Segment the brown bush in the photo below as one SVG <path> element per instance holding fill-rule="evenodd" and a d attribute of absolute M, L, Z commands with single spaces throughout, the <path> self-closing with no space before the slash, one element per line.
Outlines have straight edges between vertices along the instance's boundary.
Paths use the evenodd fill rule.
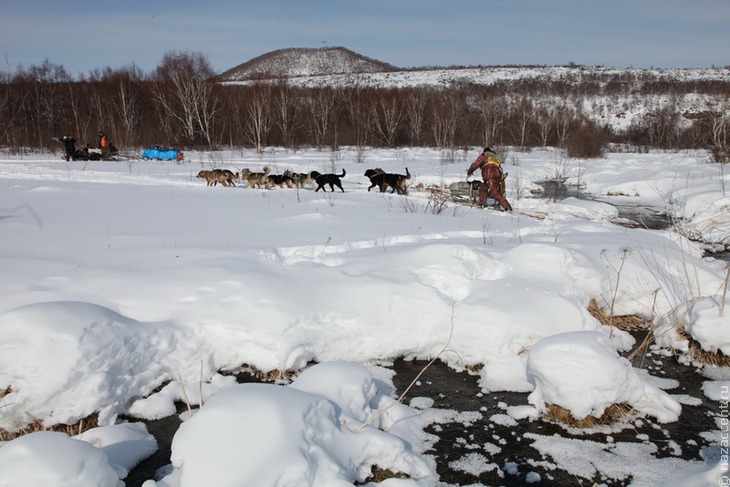
<path fill-rule="evenodd" d="M 566 140 L 565 147 L 568 157 L 588 159 L 591 158 L 599 158 L 604 156 L 608 143 L 608 137 L 605 130 L 592 123 L 584 120 L 578 127 L 572 129 Z"/>

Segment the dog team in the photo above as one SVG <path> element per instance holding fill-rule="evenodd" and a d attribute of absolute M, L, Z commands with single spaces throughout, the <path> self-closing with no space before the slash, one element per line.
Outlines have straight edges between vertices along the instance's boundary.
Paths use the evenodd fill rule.
<path fill-rule="evenodd" d="M 282 174 L 272 174 L 268 165 L 262 171 L 254 172 L 245 167 L 239 174 L 226 169 L 201 170 L 196 177 L 206 180 L 206 186 L 216 186 L 219 182 L 223 187 L 236 186 L 236 180 L 247 181 L 247 187 L 256 188 L 273 189 L 274 187 L 301 188 L 307 186 L 314 187 L 316 192 L 321 190 L 325 193 L 328 185 L 331 191 L 335 191 L 335 187 L 344 192 L 341 181 L 347 174 L 344 168 L 341 174 L 329 173 L 322 174 L 316 171 L 311 171 L 307 173 L 297 173 L 287 170 Z M 403 195 L 407 194 L 407 180 L 411 179 L 411 174 L 406 167 L 406 174 L 387 173 L 379 168 L 366 170 L 364 175 L 370 179 L 371 184 L 368 188 L 368 192 L 375 187 L 379 188 L 380 192 L 384 192 L 391 187 L 391 193 L 397 193 Z"/>

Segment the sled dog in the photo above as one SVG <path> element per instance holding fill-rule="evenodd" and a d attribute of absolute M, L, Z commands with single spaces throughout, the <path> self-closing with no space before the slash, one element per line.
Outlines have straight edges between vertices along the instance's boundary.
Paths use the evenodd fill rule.
<path fill-rule="evenodd" d="M 237 180 L 239 176 L 238 174 L 226 169 L 215 169 L 211 170 L 201 170 L 196 177 L 206 179 L 206 186 L 215 186 L 219 183 L 223 186 L 235 186 L 235 180 Z"/>
<path fill-rule="evenodd" d="M 315 187 L 315 181 L 312 175 L 313 172 L 303 173 L 295 173 L 288 170 L 283 173 L 290 177 L 294 186 L 298 188 L 302 188 L 306 185 L 310 186 Z"/>
<path fill-rule="evenodd" d="M 389 186 L 391 189 L 391 193 L 407 194 L 407 185 L 406 181 L 412 177 L 407 168 L 406 169 L 406 175 L 401 174 L 387 173 L 379 168 L 374 169 L 369 169 L 363 174 L 370 179 L 371 184 L 368 188 L 368 191 L 377 186 L 380 190 L 380 192 L 385 192 Z"/>
<path fill-rule="evenodd" d="M 311 173 L 314 178 L 317 185 L 315 192 L 321 190 L 326 191 L 325 185 L 329 185 L 332 192 L 335 186 L 339 188 L 343 193 L 344 191 L 341 182 L 341 178 L 345 178 L 346 172 L 344 168 L 343 168 L 341 176 L 333 173 L 322 174 L 315 171 Z"/>
<path fill-rule="evenodd" d="M 271 183 L 268 176 L 271 169 L 267 166 L 264 166 L 262 172 L 252 172 L 247 168 L 242 169 L 241 174 L 242 181 L 244 178 L 248 183 L 248 187 L 256 187 L 258 188 L 263 187 L 267 189 L 271 188 Z"/>

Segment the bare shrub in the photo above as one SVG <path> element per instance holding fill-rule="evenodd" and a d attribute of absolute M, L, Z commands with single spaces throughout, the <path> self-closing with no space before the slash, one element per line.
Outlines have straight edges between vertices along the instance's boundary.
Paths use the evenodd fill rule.
<path fill-rule="evenodd" d="M 610 425 L 629 418 L 635 411 L 628 404 L 613 404 L 606 408 L 603 414 L 599 417 L 595 417 L 591 415 L 581 419 L 574 418 L 569 410 L 557 405 L 549 404 L 546 416 L 547 421 L 556 422 L 570 426 L 583 429 L 592 428 L 599 425 Z"/>
<path fill-rule="evenodd" d="M 599 158 L 604 156 L 608 142 L 608 138 L 604 130 L 592 123 L 583 121 L 580 126 L 573 129 L 567 138 L 565 145 L 567 156 L 573 158 Z"/>
<path fill-rule="evenodd" d="M 689 345 L 686 354 L 691 361 L 716 367 L 730 367 L 730 358 L 719 350 L 707 350 L 702 347 L 701 343 L 696 340 L 682 327 L 678 327 L 678 333 L 680 337 L 686 339 Z"/>
<path fill-rule="evenodd" d="M 0 441 L 10 441 L 16 438 L 27 435 L 31 433 L 42 431 L 64 432 L 70 436 L 75 436 L 98 426 L 98 414 L 94 413 L 72 425 L 63 424 L 49 425 L 45 425 L 43 421 L 36 418 L 32 422 L 21 427 L 16 431 L 11 432 L 4 429 L 0 428 Z"/>
<path fill-rule="evenodd" d="M 637 315 L 628 315 L 610 316 L 605 309 L 600 307 L 595 299 L 592 299 L 587 309 L 590 314 L 594 317 L 602 324 L 606 326 L 613 326 L 620 329 L 628 331 L 635 330 L 643 330 L 647 329 L 648 325 L 647 321 L 643 318 Z"/>

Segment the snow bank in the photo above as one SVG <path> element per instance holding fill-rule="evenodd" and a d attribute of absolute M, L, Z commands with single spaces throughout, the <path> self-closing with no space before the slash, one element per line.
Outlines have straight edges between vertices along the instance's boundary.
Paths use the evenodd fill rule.
<path fill-rule="evenodd" d="M 135 394 L 147 394 L 161 381 L 169 376 L 163 365 L 167 349 L 176 347 L 185 336 L 185 332 L 169 323 L 147 324 L 133 320 L 101 306 L 78 302 L 54 302 L 31 304 L 3 313 L 0 319 L 0 385 L 12 387 L 12 391 L 6 395 L 3 413 L 0 417 L 0 428 L 13 431 L 39 417 L 49 424 L 73 424 L 95 412 L 99 412 L 99 424 L 111 424 L 122 406 Z"/>
<path fill-rule="evenodd" d="M 67 487 L 91 486 L 106 487 L 124 487 L 117 471 L 111 466 L 105 453 L 83 441 L 74 439 L 63 433 L 51 432 L 37 432 L 16 439 L 0 447 L 0 487 L 16 487 L 20 485 Z"/>
<path fill-rule="evenodd" d="M 530 349 L 527 362 L 527 376 L 536 389 L 527 398 L 540 412 L 546 412 L 548 405 L 556 405 L 568 410 L 575 419 L 583 419 L 590 415 L 599 418 L 612 404 L 627 404 L 641 413 L 655 417 L 662 423 L 677 421 L 681 412 L 681 405 L 663 391 L 643 381 L 626 359 L 620 357 L 607 337 L 599 332 L 574 332 L 553 335 L 540 341 Z"/>
<path fill-rule="evenodd" d="M 213 477 L 216 485 L 222 487 L 254 484 L 261 487 L 287 485 L 327 487 L 350 485 L 354 482 L 362 482 L 369 477 L 373 466 L 406 474 L 412 478 L 433 478 L 432 466 L 412 448 L 411 443 L 389 432 L 367 427 L 358 432 L 358 428 L 367 417 L 375 412 L 374 405 L 393 405 L 392 399 L 380 396 L 374 377 L 364 367 L 343 363 L 327 363 L 312 367 L 289 387 L 265 384 L 242 384 L 231 387 L 212 397 L 196 415 L 184 423 L 174 437 L 171 458 L 175 471 L 158 482 L 148 481 L 144 487 L 175 487 L 183 485 L 207 485 Z M 398 404 L 398 421 L 408 421 L 403 412 L 415 417 L 417 412 Z"/>
<path fill-rule="evenodd" d="M 718 197 L 718 191 L 707 191 L 686 196 L 686 204 L 681 213 L 686 221 L 687 230 L 704 241 L 723 245 L 726 248 L 730 248 L 730 196 Z M 724 184 L 730 184 L 730 181 Z"/>
<path fill-rule="evenodd" d="M 724 312 L 721 312 L 723 306 L 721 302 L 723 296 L 721 291 L 717 297 L 704 297 L 692 302 L 685 316 L 685 328 L 690 335 L 701 344 L 702 348 L 710 352 L 721 352 L 726 356 L 730 356 L 730 320 L 730 295 L 725 297 Z"/>
<path fill-rule="evenodd" d="M 115 425 L 93 428 L 73 438 L 63 433 L 41 431 L 22 436 L 7 443 L 0 448 L 0 487 L 15 487 L 22 485 L 64 487 L 83 487 L 87 486 L 110 487 L 119 487 L 125 484 L 119 480 L 125 478 L 130 470 L 157 450 L 157 441 L 148 433 L 144 423 L 124 423 Z"/>
<path fill-rule="evenodd" d="M 142 423 L 121 423 L 113 425 L 93 428 L 74 437 L 102 450 L 116 470 L 120 472 L 124 469 L 122 478 L 126 477 L 126 473 L 148 457 L 157 451 L 157 440 L 147 432 L 146 426 Z"/>
<path fill-rule="evenodd" d="M 311 456 L 287 450 L 297 470 L 326 481 L 362 478 L 369 464 L 384 465 L 411 473 L 420 485 L 430 482 L 422 469 L 424 415 L 394 405 L 357 435 L 352 428 L 393 403 L 386 373 L 352 369 L 342 363 L 379 364 L 399 357 L 431 359 L 445 349 L 439 358 L 455 369 L 478 368 L 484 391 L 534 391 L 533 401 L 543 404 L 565 389 L 562 405 L 578 414 L 594 414 L 609 401 L 632 401 L 635 408 L 666 420 L 676 416 L 675 404 L 637 379 L 602 339 L 570 341 L 571 353 L 602 365 L 602 369 L 572 362 L 546 339 L 563 333 L 599 333 L 604 328 L 585 310 L 593 298 L 606 309 L 665 321 L 693 305 L 686 324 L 709 348 L 726 349 L 727 338 L 714 323 L 713 306 L 726 276 L 723 263 L 702 258 L 703 246 L 673 232 L 618 227 L 612 203 L 645 205 L 694 223 L 703 241 L 722 241 L 730 230 L 723 187 L 728 177 L 702 153 L 609 154 L 599 161 L 567 161 L 553 150 L 510 153 L 507 196 L 517 211 L 508 213 L 452 205 L 437 213 L 424 186 L 465 180 L 465 169 L 479 151 L 456 151 L 452 165 L 433 149 L 367 150 L 363 164 L 355 148 L 332 151 L 270 149 L 261 154 L 253 151 L 191 153 L 183 163 L 125 161 L 62 163 L 47 154 L 0 155 L 0 239 L 2 243 L 0 292 L 0 428 L 13 431 L 30 422 L 73 423 L 96 412 L 103 426 L 112 426 L 120 413 L 153 419 L 175 414 L 175 400 L 207 404 L 179 437 L 179 468 L 165 482 L 176 486 L 176 477 L 214 470 L 197 459 L 196 438 L 214 451 L 227 449 L 200 431 L 225 416 L 239 436 L 220 434 L 237 446 L 245 434 L 270 434 L 285 442 L 313 447 Z M 234 168 L 271 166 L 274 172 L 347 169 L 344 194 L 282 189 L 208 188 L 194 177 L 201 168 L 213 166 Z M 246 364 L 263 371 L 300 370 L 312 362 L 334 362 L 333 369 L 313 368 L 289 388 L 241 388 L 221 373 Z M 556 157 L 570 180 L 601 201 L 536 199 L 520 193 L 555 173 Z M 364 170 L 370 166 L 401 173 L 406 165 L 413 175 L 408 197 L 368 192 Z M 272 415 L 288 413 L 291 432 L 260 426 L 271 418 L 255 407 L 264 404 Z M 634 343 L 629 334 L 613 329 L 612 345 L 623 352 Z M 253 424 L 232 413 L 227 400 L 251 413 Z M 525 406 L 511 415 L 534 419 L 536 407 Z M 309 420 L 319 422 L 332 436 L 319 438 Z M 363 438 L 383 451 L 382 455 L 363 448 Z M 294 398 L 312 414 L 308 416 L 292 402 Z M 528 379 L 528 353 L 533 365 Z"/>

